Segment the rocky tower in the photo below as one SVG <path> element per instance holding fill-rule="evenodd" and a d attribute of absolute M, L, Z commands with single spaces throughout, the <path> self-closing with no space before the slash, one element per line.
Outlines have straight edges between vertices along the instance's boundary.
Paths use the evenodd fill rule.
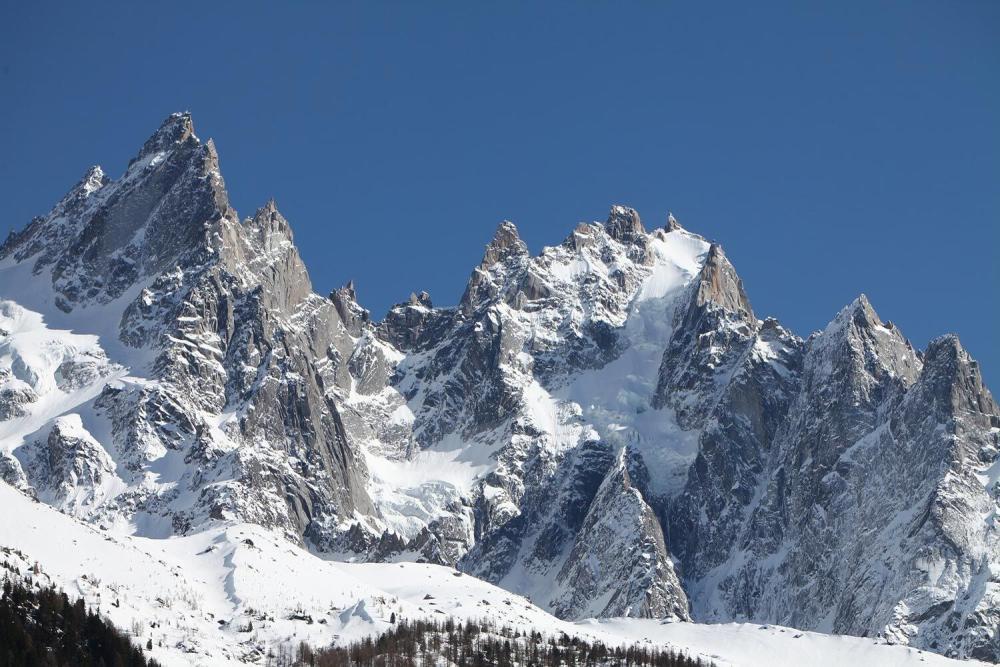
<path fill-rule="evenodd" d="M 26 434 L 27 445 L 16 450 L 27 483 L 38 489 L 75 488 L 74 512 L 104 522 L 132 521 L 139 525 L 160 525 L 154 531 L 186 532 L 214 519 L 245 520 L 276 527 L 295 540 L 317 533 L 358 512 L 371 512 L 360 455 L 348 442 L 331 387 L 349 381 L 346 365 L 353 344 L 333 303 L 314 294 L 288 227 L 272 200 L 242 224 L 229 205 L 214 146 L 197 139 L 189 114 L 173 114 L 146 143 L 119 180 L 110 180 L 96 167 L 50 213 L 4 243 L 0 256 L 29 267 L 34 279 L 50 286 L 21 301 L 44 312 L 47 300 L 63 311 L 65 324 L 77 331 L 95 317 L 110 318 L 108 346 L 115 347 L 127 371 L 108 383 L 110 361 L 84 373 L 73 359 L 72 378 L 98 395 L 80 404 L 72 430 L 61 419 L 47 434 Z M 94 485 L 97 472 L 128 490 L 111 496 L 81 488 Z M 35 440 L 53 465 L 35 465 Z M 67 382 L 66 362 L 56 370 L 61 382 Z M 43 368 L 26 373 L 40 385 Z"/>
<path fill-rule="evenodd" d="M 614 205 L 604 222 L 580 223 L 564 241 L 533 256 L 510 221 L 498 226 L 456 307 L 439 307 L 419 289 L 374 322 L 351 282 L 324 298 L 314 293 L 289 226 L 272 200 L 243 222 L 230 207 L 214 147 L 198 140 L 188 114 L 171 115 L 116 181 L 95 167 L 48 213 L 9 238 L 0 250 L 0 476 L 27 493 L 102 527 L 159 537 L 199 530 L 214 522 L 247 521 L 266 526 L 315 549 L 370 560 L 417 559 L 450 564 L 524 595 L 561 617 L 630 616 L 718 621 L 746 620 L 873 636 L 953 655 L 1000 660 L 1000 542 L 995 518 L 1000 510 L 1000 411 L 981 379 L 978 367 L 953 336 L 918 351 L 861 296 L 821 331 L 804 341 L 772 319 L 758 320 L 736 270 L 720 246 L 684 229 L 671 214 L 662 228 L 647 230 L 635 209 Z"/>

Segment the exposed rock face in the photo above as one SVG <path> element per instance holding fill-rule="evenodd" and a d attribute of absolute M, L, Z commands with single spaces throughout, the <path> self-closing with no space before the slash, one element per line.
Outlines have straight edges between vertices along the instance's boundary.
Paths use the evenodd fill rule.
<path fill-rule="evenodd" d="M 331 293 L 330 298 L 334 304 L 341 321 L 351 336 L 360 336 L 370 322 L 370 313 L 359 305 L 353 281 L 350 281 L 343 287 Z"/>
<path fill-rule="evenodd" d="M 83 432 L 94 428 L 108 435 L 101 444 L 128 475 L 119 494 L 78 503 L 73 510 L 85 516 L 147 516 L 143 523 L 165 524 L 182 533 L 214 518 L 243 519 L 275 527 L 298 539 L 372 507 L 364 488 L 364 468 L 359 452 L 352 450 L 330 391 L 338 382 L 350 384 L 347 362 L 354 345 L 333 303 L 314 294 L 287 224 L 272 200 L 242 224 L 229 206 L 213 145 L 197 140 L 188 114 L 173 114 L 145 144 L 122 178 L 113 182 L 94 169 L 51 213 L 5 243 L 0 256 L 27 264 L 40 281 L 50 276 L 52 292 L 26 296 L 28 308 L 52 300 L 72 328 L 93 319 L 89 312 L 117 312 L 121 322 L 116 333 L 130 374 L 111 384 L 73 359 L 53 371 L 61 395 L 77 392 L 98 396 L 83 407 Z M 97 484 L 97 474 L 83 474 L 72 465 L 55 466 L 51 455 L 49 470 L 30 470 L 27 477 L 38 490 Z M 84 438 L 63 448 L 78 461 L 89 460 Z M 50 452 L 66 441 L 55 428 L 47 441 Z M 165 459 L 176 461 L 163 473 Z"/>
<path fill-rule="evenodd" d="M 689 470 L 683 492 L 670 502 L 667 520 L 675 552 L 685 564 L 685 574 L 692 579 L 705 575 L 728 554 L 750 509 L 762 475 L 766 473 L 774 435 L 787 416 L 790 402 L 798 388 L 802 342 L 772 319 L 759 322 L 754 315 L 735 271 L 718 246 L 714 245 L 695 283 L 691 286 L 682 321 L 661 360 L 655 403 L 673 406 L 679 423 L 699 433 L 698 454 Z"/>
<path fill-rule="evenodd" d="M 825 331 L 806 342 L 797 384 L 788 385 L 782 396 L 795 395 L 772 408 L 786 416 L 771 433 L 771 445 L 754 458 L 737 438 L 728 455 L 715 450 L 705 438 L 671 528 L 690 581 L 696 617 L 758 619 L 849 634 L 875 634 L 955 655 L 996 659 L 996 620 L 1000 582 L 995 581 L 997 535 L 989 517 L 997 505 L 997 481 L 981 473 L 997 460 L 997 406 L 982 385 L 977 368 L 953 336 L 932 342 L 922 359 L 895 327 L 883 324 L 863 296 L 841 312 Z M 733 468 L 752 471 L 736 487 L 739 503 L 723 502 Z M 698 515 L 697 506 L 722 508 Z M 730 538 L 720 538 L 720 526 Z"/>
<path fill-rule="evenodd" d="M 83 219 L 93 201 L 91 197 L 111 181 L 99 166 L 93 166 L 87 170 L 83 177 L 62 199 L 48 216 L 35 218 L 25 229 L 19 232 L 11 232 L 3 247 L 7 249 L 7 253 L 19 262 L 34 257 L 34 272 L 38 273 L 44 268 L 51 265 L 75 239 L 83 223 Z"/>
<path fill-rule="evenodd" d="M 640 344 L 622 364 L 642 366 L 641 389 L 652 395 L 657 367 L 640 361 L 663 353 L 661 345 L 640 340 L 648 325 L 668 330 L 672 299 L 698 270 L 709 245 L 694 235 L 648 236 L 633 226 L 614 232 L 626 240 L 618 241 L 602 224 L 584 225 L 564 244 L 531 258 L 512 223 L 501 224 L 471 277 L 458 310 L 434 308 L 426 297 L 416 296 L 392 309 L 371 338 L 360 339 L 354 358 L 390 381 L 380 392 L 368 381 L 348 403 L 359 416 L 361 438 L 383 458 L 429 465 L 443 457 L 474 472 L 477 460 L 489 463 L 477 479 L 435 480 L 389 485 L 375 468 L 371 494 L 381 517 L 372 528 L 400 536 L 395 540 L 351 538 L 373 559 L 418 552 L 422 558 L 452 563 L 525 594 L 565 617 L 623 613 L 687 619 L 687 600 L 672 565 L 649 491 L 615 470 L 615 452 L 628 444 L 611 422 L 630 423 L 650 396 L 621 404 L 613 394 L 585 408 L 599 413 L 596 422 L 583 415 L 588 383 L 635 342 Z M 592 555 L 606 551 L 611 526 L 623 527 L 616 536 L 615 576 L 597 584 Z"/>
<path fill-rule="evenodd" d="M 617 205 L 612 208 L 605 226 L 608 235 L 620 242 L 627 243 L 645 234 L 645 230 L 642 224 L 638 212 L 631 208 Z"/>
<path fill-rule="evenodd" d="M 289 226 L 272 200 L 242 223 L 230 207 L 212 143 L 197 139 L 189 114 L 173 114 L 115 181 L 93 167 L 47 216 L 35 220 L 0 247 L 0 477 L 42 500 L 103 526 L 157 536 L 196 531 L 215 521 L 256 522 L 321 551 L 375 560 L 416 559 L 451 564 L 527 596 L 562 617 L 616 616 L 769 622 L 842 633 L 874 635 L 951 655 L 1000 660 L 1000 540 L 1000 412 L 973 361 L 953 336 L 937 339 L 921 354 L 861 296 L 823 330 L 804 341 L 772 319 L 758 320 L 735 269 L 719 246 L 683 229 L 671 214 L 664 226 L 647 233 L 634 209 L 614 205 L 604 223 L 581 223 L 562 243 L 532 256 L 510 221 L 498 226 L 456 307 L 437 307 L 426 292 L 416 292 L 375 323 L 350 282 L 325 298 L 314 293 Z"/>
<path fill-rule="evenodd" d="M 597 492 L 578 532 L 574 546 L 555 580 L 565 591 L 552 602 L 553 610 L 564 615 L 603 617 L 638 617 L 688 619 L 688 602 L 667 551 L 659 521 L 639 490 L 633 483 L 622 450 Z"/>
<path fill-rule="evenodd" d="M 44 439 L 32 442 L 18 449 L 22 467 L 32 472 L 33 489 L 40 500 L 71 512 L 85 506 L 99 504 L 122 483 L 116 474 L 114 462 L 109 454 L 83 426 L 78 414 L 57 418 Z"/>
<path fill-rule="evenodd" d="M 700 272 L 690 287 L 689 302 L 675 326 L 675 332 L 662 358 L 654 406 L 670 405 L 675 409 L 680 425 L 687 429 L 697 428 L 703 425 L 716 399 L 717 388 L 723 376 L 731 372 L 733 367 L 752 345 L 758 324 L 735 270 L 718 245 L 712 243 Z"/>
<path fill-rule="evenodd" d="M 95 192 L 102 200 L 89 215 L 80 216 L 81 229 L 55 263 L 51 274 L 58 307 L 67 311 L 84 301 L 106 302 L 120 296 L 141 278 L 172 269 L 182 257 L 189 262 L 207 262 L 207 235 L 213 233 L 229 211 L 214 145 L 200 143 L 190 130 L 190 116 L 172 115 L 147 142 L 142 151 L 130 164 L 128 173 L 112 188 L 103 187 Z"/>
<path fill-rule="evenodd" d="M 0 479 L 15 488 L 34 498 L 37 496 L 30 484 L 18 459 L 11 453 L 3 450 L 0 454 Z"/>
<path fill-rule="evenodd" d="M 499 225 L 492 240 L 486 247 L 482 261 L 472 274 L 461 302 L 463 314 L 472 315 L 478 306 L 497 297 L 504 284 L 508 273 L 518 273 L 528 261 L 529 257 L 528 249 L 519 236 L 514 223 L 506 221 Z"/>

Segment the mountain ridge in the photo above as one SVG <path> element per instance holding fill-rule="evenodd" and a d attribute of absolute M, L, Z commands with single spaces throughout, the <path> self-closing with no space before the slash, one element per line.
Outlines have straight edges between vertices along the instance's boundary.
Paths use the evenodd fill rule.
<path fill-rule="evenodd" d="M 615 204 L 605 222 L 580 223 L 563 242 L 531 255 L 512 222 L 501 222 L 455 307 L 438 308 L 424 291 L 393 307 L 378 322 L 360 305 L 352 282 L 324 297 L 315 293 L 291 232 L 273 199 L 242 221 L 229 204 L 214 144 L 197 139 L 190 113 L 170 115 L 115 181 L 95 167 L 50 211 L 0 246 L 0 471 L 6 481 L 85 521 L 122 533 L 159 538 L 196 533 L 228 521 L 257 524 L 326 555 L 366 561 L 422 560 L 453 566 L 523 595 L 559 617 L 613 616 L 767 622 L 848 634 L 875 635 L 956 656 L 1000 660 L 1000 550 L 994 518 L 999 502 L 1000 410 L 956 336 L 940 337 L 920 353 L 861 296 L 805 341 L 772 319 L 758 320 L 738 274 L 720 246 L 686 230 L 670 214 L 664 227 L 646 231 L 636 210 Z"/>

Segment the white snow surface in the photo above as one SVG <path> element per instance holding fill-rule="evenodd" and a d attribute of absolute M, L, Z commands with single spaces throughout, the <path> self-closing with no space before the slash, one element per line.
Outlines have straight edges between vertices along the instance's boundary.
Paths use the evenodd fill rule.
<path fill-rule="evenodd" d="M 47 327 L 42 314 L 24 308 L 12 301 L 0 299 L 0 389 L 25 390 L 36 396 L 34 400 L 22 406 L 26 414 L 0 422 L 0 447 L 9 452 L 21 444 L 24 437 L 66 411 L 95 397 L 107 382 L 124 375 L 124 368 L 109 361 L 96 336 Z M 75 377 L 66 373 L 69 368 L 84 369 Z"/>
<path fill-rule="evenodd" d="M 659 367 L 666 343 L 670 338 L 678 296 L 701 269 L 709 245 L 698 236 L 684 232 L 650 237 L 650 245 L 655 258 L 650 273 L 643 282 L 629 308 L 624 328 L 625 350 L 618 358 L 603 367 L 586 371 L 577 376 L 560 393 L 560 398 L 580 406 L 584 420 L 595 427 L 602 439 L 629 445 L 640 451 L 650 472 L 651 490 L 657 494 L 673 494 L 682 488 L 689 466 L 697 452 L 698 432 L 680 430 L 670 409 L 653 410 L 650 405 L 657 384 Z"/>
<path fill-rule="evenodd" d="M 825 635 L 779 627 L 744 624 L 706 625 L 635 619 L 589 620 L 577 623 L 558 620 L 521 597 L 447 567 L 412 563 L 348 564 L 324 560 L 253 524 L 221 524 L 190 536 L 155 539 L 116 535 L 96 529 L 39 502 L 0 481 L 0 559 L 45 584 L 59 586 L 73 599 L 80 597 L 140 643 L 153 639 L 152 656 L 163 664 L 204 666 L 266 663 L 268 647 L 305 641 L 318 646 L 347 641 L 387 630 L 391 614 L 407 618 L 446 618 L 483 620 L 555 635 L 562 632 L 614 644 L 643 643 L 675 647 L 723 666 L 844 665 L 972 665 L 906 647 L 883 644 L 868 639 Z M 42 575 L 30 574 L 37 563 Z"/>

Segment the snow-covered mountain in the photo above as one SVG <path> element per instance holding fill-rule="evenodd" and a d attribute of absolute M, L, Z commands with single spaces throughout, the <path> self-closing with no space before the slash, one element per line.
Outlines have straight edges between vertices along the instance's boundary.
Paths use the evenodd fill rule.
<path fill-rule="evenodd" d="M 274 555 L 276 596 L 297 576 L 331 582 L 352 572 L 423 572 L 409 560 L 447 566 L 500 587 L 482 598 L 492 606 L 524 596 L 545 619 L 646 618 L 658 629 L 691 626 L 660 621 L 754 622 L 874 638 L 958 657 L 1000 662 L 1000 410 L 956 337 L 946 335 L 919 352 L 861 296 L 805 341 L 772 319 L 758 320 L 734 268 L 720 246 L 682 228 L 673 217 L 649 232 L 633 209 L 615 205 L 604 223 L 580 224 L 559 244 L 532 256 L 511 222 L 498 226 L 457 307 L 435 308 L 428 293 L 416 293 L 377 321 L 359 304 L 353 283 L 323 297 L 314 293 L 288 224 L 271 201 L 242 222 L 229 204 L 213 144 L 196 138 L 189 114 L 173 114 L 114 181 L 95 166 L 52 210 L 0 246 L 0 477 L 13 487 L 107 533 L 107 539 L 147 554 L 209 549 L 221 563 L 197 590 L 213 599 L 212 619 L 239 624 L 252 596 L 235 583 L 259 570 L 240 539 L 294 555 L 301 571 Z M 254 657 L 260 646 L 201 619 L 196 632 L 199 655 Z M 311 590 L 320 609 L 372 598 L 340 582 Z M 377 630 L 381 611 L 367 601 L 358 612 L 367 631 Z M 330 634 L 275 622 L 275 640 L 293 630 L 318 641 Z"/>

